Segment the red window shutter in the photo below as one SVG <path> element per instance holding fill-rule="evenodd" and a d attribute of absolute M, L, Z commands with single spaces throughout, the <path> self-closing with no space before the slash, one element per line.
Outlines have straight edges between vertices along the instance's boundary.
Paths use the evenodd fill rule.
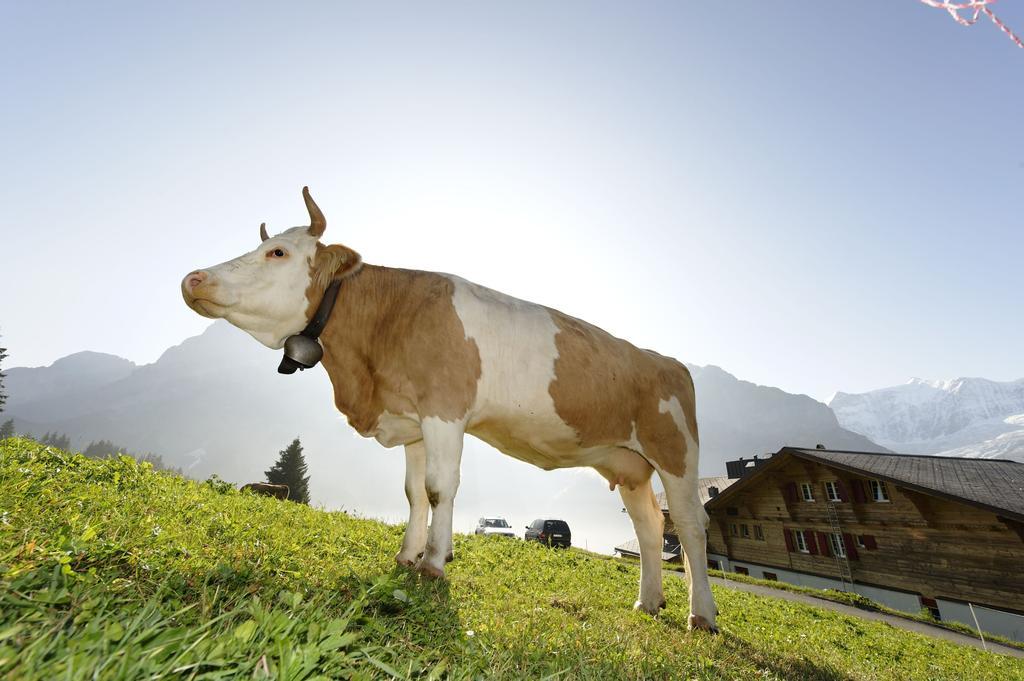
<path fill-rule="evenodd" d="M 862 535 L 863 542 L 867 550 L 877 550 L 877 544 L 875 539 L 873 535 Z"/>
<path fill-rule="evenodd" d="M 804 535 L 808 550 L 811 555 L 818 555 L 819 551 L 815 539 L 814 532 L 810 531 L 805 531 Z"/>
<path fill-rule="evenodd" d="M 795 482 L 790 482 L 786 484 L 784 496 L 787 504 L 793 504 L 797 502 L 798 497 L 797 486 Z"/>
<path fill-rule="evenodd" d="M 818 545 L 822 555 L 827 557 L 831 555 L 830 545 L 828 540 L 828 536 L 824 533 L 818 532 L 817 537 Z"/>
<path fill-rule="evenodd" d="M 848 558 L 853 560 L 857 560 L 859 556 L 857 550 L 856 545 L 851 534 L 843 533 L 842 537 Z"/>
<path fill-rule="evenodd" d="M 783 532 L 786 546 L 788 552 L 792 553 L 794 550 L 794 541 L 790 530 L 784 528 Z"/>
<path fill-rule="evenodd" d="M 862 481 L 858 480 L 850 480 L 853 494 L 853 498 L 856 503 L 865 503 L 866 499 Z"/>
<path fill-rule="evenodd" d="M 849 498 L 844 484 L 841 480 L 837 480 L 835 484 L 837 494 L 841 502 L 848 502 Z"/>

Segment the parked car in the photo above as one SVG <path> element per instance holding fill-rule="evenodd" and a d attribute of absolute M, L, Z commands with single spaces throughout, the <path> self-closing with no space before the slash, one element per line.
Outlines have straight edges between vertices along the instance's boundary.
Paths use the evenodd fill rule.
<path fill-rule="evenodd" d="M 496 517 L 486 518 L 488 517 L 481 517 L 473 534 L 482 535 L 493 535 L 515 537 L 514 531 L 509 524 L 504 518 Z"/>
<path fill-rule="evenodd" d="M 552 546 L 567 548 L 571 547 L 571 532 L 567 523 L 559 519 L 535 519 L 526 529 L 524 540 L 535 541 Z"/>

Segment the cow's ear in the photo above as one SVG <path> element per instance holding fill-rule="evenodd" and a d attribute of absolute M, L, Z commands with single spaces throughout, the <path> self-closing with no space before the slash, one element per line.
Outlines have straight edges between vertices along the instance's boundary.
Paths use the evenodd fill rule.
<path fill-rule="evenodd" d="M 353 250 L 339 244 L 325 246 L 318 243 L 315 255 L 311 264 L 311 286 L 322 293 L 332 280 L 346 277 L 356 273 L 362 266 L 361 256 Z"/>
<path fill-rule="evenodd" d="M 303 187 L 302 194 L 310 217 L 311 223 L 307 233 L 318 239 L 324 232 L 326 228 L 326 221 L 322 212 L 312 198 L 309 191 L 308 187 Z"/>

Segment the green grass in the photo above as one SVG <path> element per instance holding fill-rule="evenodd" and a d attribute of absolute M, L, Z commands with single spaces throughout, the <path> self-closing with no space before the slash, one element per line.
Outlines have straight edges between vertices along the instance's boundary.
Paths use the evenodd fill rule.
<path fill-rule="evenodd" d="M 760 579 L 732 572 L 727 573 L 719 570 L 709 570 L 710 575 L 731 581 L 762 586 L 769 588 L 804 594 L 870 611 L 878 612 L 920 622 L 950 630 L 977 639 L 981 639 L 977 630 L 959 622 L 935 620 L 926 609 L 916 614 L 898 610 L 872 600 L 860 594 L 829 589 L 820 589 L 792 584 L 787 582 Z M 985 640 L 1024 650 L 1024 643 L 984 631 Z M 685 573 L 683 566 L 678 564 L 665 565 L 666 570 Z M 629 557 L 616 557 L 615 560 L 638 565 L 640 560 Z"/>
<path fill-rule="evenodd" d="M 499 538 L 457 536 L 448 583 L 424 581 L 393 565 L 403 528 L 241 493 L 221 483 L 194 483 L 127 460 L 91 460 L 20 439 L 0 441 L 0 677 L 13 679 L 268 678 L 416 678 L 985 679 L 1024 679 L 1024 661 L 959 646 L 809 606 L 716 587 L 722 635 L 686 631 L 685 580 L 666 579 L 669 607 L 657 620 L 631 610 L 638 578 L 637 568 L 574 551 L 559 551 Z"/>

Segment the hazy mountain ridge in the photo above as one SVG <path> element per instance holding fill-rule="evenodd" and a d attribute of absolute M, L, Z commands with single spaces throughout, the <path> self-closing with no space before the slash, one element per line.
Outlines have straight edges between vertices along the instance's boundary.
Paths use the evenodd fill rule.
<path fill-rule="evenodd" d="M 1024 460 L 1024 379 L 1002 382 L 979 378 L 960 378 L 943 381 L 930 381 L 916 378 L 903 385 L 884 388 L 859 394 L 836 393 L 829 403 L 843 427 L 862 434 L 887 447 L 909 453 L 936 454 Z"/>
<path fill-rule="evenodd" d="M 118 356 L 99 352 L 83 351 L 59 359 L 47 367 L 17 367 L 5 370 L 5 388 L 10 395 L 6 410 L 11 410 L 14 405 L 21 405 L 35 401 L 51 399 L 91 390 L 128 376 L 137 367 L 134 363 Z"/>
<path fill-rule="evenodd" d="M 49 367 L 10 370 L 20 376 L 12 388 L 8 411 L 20 432 L 60 431 L 71 435 L 76 448 L 103 437 L 139 451 L 152 451 L 193 477 L 203 478 L 214 473 L 237 484 L 261 479 L 280 451 L 297 435 L 302 438 L 311 476 L 312 501 L 394 521 L 403 520 L 407 508 L 403 490 L 404 458 L 401 447 L 389 450 L 356 435 L 333 406 L 333 391 L 325 371 L 319 368 L 286 377 L 275 372 L 281 352 L 266 349 L 244 333 L 222 322 L 164 352 L 155 363 L 142 366 L 95 353 L 77 359 L 90 380 L 74 380 L 62 359 Z M 573 523 L 573 534 L 595 549 L 606 551 L 633 531 L 619 499 L 594 472 L 583 469 L 546 472 L 500 454 L 473 437 L 466 440 L 456 526 L 468 531 L 479 515 L 504 515 L 518 528 L 539 516 L 565 517 Z M 775 451 L 784 444 L 875 450 L 881 449 L 866 438 L 842 429 L 827 406 L 810 398 L 742 381 L 717 367 L 693 367 L 700 430 L 702 475 L 724 474 L 724 460 Z M 20 391 L 32 379 L 48 386 L 47 391 Z"/>
<path fill-rule="evenodd" d="M 697 393 L 698 426 L 700 430 L 702 475 L 725 474 L 724 461 L 744 456 L 774 452 L 784 445 L 813 447 L 819 443 L 833 449 L 882 452 L 889 451 L 863 435 L 843 428 L 827 405 L 805 395 L 795 395 L 774 387 L 759 385 L 739 379 L 713 364 L 703 367 L 689 365 Z"/>

